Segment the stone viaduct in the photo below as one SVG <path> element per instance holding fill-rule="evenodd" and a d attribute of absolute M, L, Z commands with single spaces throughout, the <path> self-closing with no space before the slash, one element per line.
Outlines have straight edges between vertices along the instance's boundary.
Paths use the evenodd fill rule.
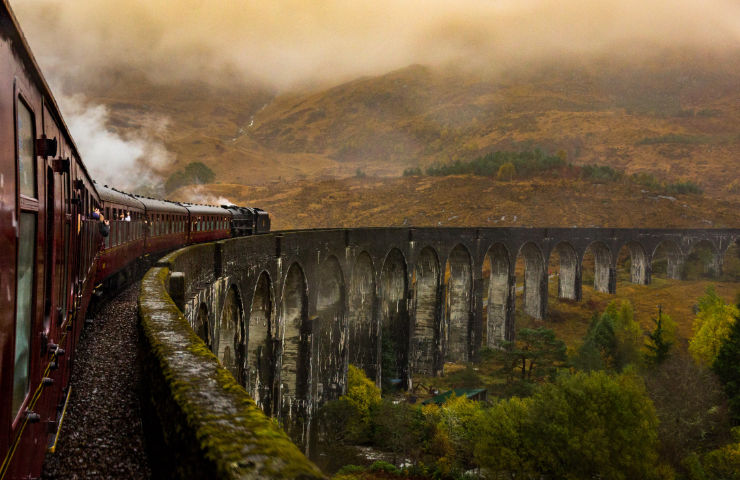
<path fill-rule="evenodd" d="M 343 393 L 348 363 L 362 367 L 378 384 L 388 380 L 410 388 L 412 375 L 440 375 L 446 362 L 473 361 L 481 347 L 495 347 L 515 337 L 514 316 L 517 288 L 522 289 L 523 312 L 539 320 L 545 317 L 548 298 L 548 263 L 555 252 L 559 258 L 558 293 L 561 298 L 580 300 L 585 255 L 592 252 L 594 287 L 597 291 L 615 293 L 619 252 L 628 251 L 631 282 L 649 284 L 653 264 L 660 256 L 669 278 L 679 278 L 684 260 L 700 244 L 712 252 L 708 267 L 719 273 L 727 247 L 740 238 L 740 229 L 667 230 L 655 229 L 549 228 L 371 228 L 353 229 L 287 231 L 229 240 L 181 250 L 177 260 L 166 259 L 160 264 L 169 266 L 169 294 L 194 330 L 267 415 L 293 420 L 305 418 L 316 406 Z M 515 265 L 518 257 L 523 258 L 524 268 L 518 286 Z M 306 428 L 303 421 L 294 422 L 299 430 Z"/>

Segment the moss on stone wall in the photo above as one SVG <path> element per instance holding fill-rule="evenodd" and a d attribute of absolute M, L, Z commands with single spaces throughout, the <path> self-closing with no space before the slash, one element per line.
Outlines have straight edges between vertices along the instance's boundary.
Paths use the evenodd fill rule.
<path fill-rule="evenodd" d="M 323 478 L 321 472 L 307 459 L 278 426 L 265 416 L 246 392 L 193 331 L 166 291 L 169 270 L 166 266 L 150 269 L 143 279 L 139 301 L 140 329 L 144 351 L 144 376 L 147 383 L 146 402 L 162 431 L 159 436 L 166 445 L 162 450 L 173 457 L 168 461 L 163 458 L 168 474 L 181 478 L 226 478 L 230 479 L 273 478 Z"/>

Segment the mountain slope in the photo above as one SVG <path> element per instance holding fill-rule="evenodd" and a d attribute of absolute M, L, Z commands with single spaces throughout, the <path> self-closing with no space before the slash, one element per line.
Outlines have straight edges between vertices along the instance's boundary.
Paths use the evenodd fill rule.
<path fill-rule="evenodd" d="M 740 62 L 740 54 L 710 55 L 705 52 L 661 52 L 651 59 L 605 58 L 523 67 L 516 71 L 485 73 L 450 68 L 440 71 L 417 65 L 375 77 L 365 77 L 323 90 L 276 93 L 256 85 L 247 85 L 235 75 L 233 83 L 220 80 L 215 87 L 207 83 L 151 84 L 142 73 L 117 72 L 87 91 L 92 100 L 108 105 L 112 111 L 110 125 L 121 132 L 141 128 L 139 120 L 144 114 L 159 114 L 170 120 L 161 138 L 176 160 L 160 172 L 165 177 L 190 162 L 201 161 L 214 170 L 217 181 L 254 186 L 277 180 L 326 179 L 352 176 L 358 171 L 374 176 L 399 176 L 404 168 L 467 160 L 494 150 L 519 150 L 540 147 L 550 152 L 565 151 L 569 163 L 580 164 L 598 163 L 634 172 L 649 172 L 667 181 L 691 180 L 702 186 L 708 196 L 740 198 L 740 71 L 733 67 Z"/>

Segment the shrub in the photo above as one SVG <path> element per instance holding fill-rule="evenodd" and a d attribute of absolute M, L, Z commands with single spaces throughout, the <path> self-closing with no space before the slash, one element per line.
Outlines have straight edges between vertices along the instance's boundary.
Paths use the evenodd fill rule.
<path fill-rule="evenodd" d="M 693 182 L 689 181 L 685 181 L 683 182 L 678 182 L 666 185 L 665 190 L 667 193 L 680 194 L 702 194 L 702 189 L 698 185 Z"/>
<path fill-rule="evenodd" d="M 173 172 L 165 183 L 165 188 L 166 192 L 171 192 L 183 186 L 197 184 L 211 183 L 215 178 L 215 173 L 207 166 L 201 162 L 190 162 L 184 169 Z"/>
<path fill-rule="evenodd" d="M 623 175 L 623 172 L 604 165 L 585 165 L 581 167 L 581 171 L 583 178 L 594 181 L 607 182 L 613 182 L 621 179 Z"/>
<path fill-rule="evenodd" d="M 493 177 L 497 175 L 503 165 L 509 163 L 513 165 L 516 175 L 523 177 L 528 177 L 538 173 L 566 166 L 564 159 L 556 155 L 548 155 L 538 148 L 532 151 L 513 152 L 499 151 L 488 153 L 469 162 L 462 162 L 458 160 L 450 164 L 434 165 L 427 168 L 426 174 L 432 176 L 442 176 L 462 174 L 470 174 Z"/>
<path fill-rule="evenodd" d="M 516 168 L 512 162 L 508 162 L 501 165 L 498 170 L 496 176 L 497 180 L 504 181 L 509 181 L 513 179 L 516 174 Z"/>
<path fill-rule="evenodd" d="M 389 463 L 384 461 L 378 460 L 368 467 L 367 471 L 372 472 L 381 472 L 394 475 L 398 475 L 401 473 L 399 469 L 393 465 Z"/>
<path fill-rule="evenodd" d="M 642 172 L 638 173 L 632 174 L 631 179 L 634 183 L 653 189 L 659 189 L 663 187 L 661 183 L 654 175 L 647 173 Z"/>
<path fill-rule="evenodd" d="M 348 474 L 361 473 L 365 472 L 365 468 L 361 466 L 349 464 L 350 465 L 345 465 L 342 467 L 337 471 L 337 475 L 344 475 Z"/>

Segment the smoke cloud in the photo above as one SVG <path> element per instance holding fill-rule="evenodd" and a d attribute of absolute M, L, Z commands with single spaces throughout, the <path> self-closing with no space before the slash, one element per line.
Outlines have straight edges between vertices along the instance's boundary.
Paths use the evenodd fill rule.
<path fill-rule="evenodd" d="M 232 205 L 235 203 L 224 196 L 212 194 L 201 185 L 192 185 L 181 188 L 180 196 L 187 199 L 189 202 L 193 203 L 219 206 L 224 205 Z"/>
<path fill-rule="evenodd" d="M 114 131 L 108 126 L 109 114 L 107 107 L 87 103 L 82 95 L 64 96 L 57 97 L 65 120 L 93 178 L 100 183 L 130 191 L 138 190 L 143 188 L 149 191 L 154 187 L 162 183 L 157 172 L 165 167 L 172 161 L 172 156 L 160 141 L 150 136 L 154 133 L 162 133 L 167 124 L 166 119 L 154 118 L 142 118 L 143 129 L 136 133 L 127 130 L 127 134 L 120 134 Z"/>
<path fill-rule="evenodd" d="M 463 65 L 505 68 L 563 56 L 618 53 L 636 55 L 662 48 L 697 47 L 707 49 L 737 49 L 740 44 L 740 4 L 735 0 L 460 0 L 377 0 L 369 3 L 346 0 L 283 0 L 267 1 L 245 0 L 85 0 L 13 0 L 12 5 L 44 70 L 87 78 L 112 67 L 140 70 L 156 82 L 168 82 L 180 80 L 257 82 L 279 89 L 343 81 L 360 75 L 379 74 L 415 63 L 431 65 L 454 63 Z"/>

